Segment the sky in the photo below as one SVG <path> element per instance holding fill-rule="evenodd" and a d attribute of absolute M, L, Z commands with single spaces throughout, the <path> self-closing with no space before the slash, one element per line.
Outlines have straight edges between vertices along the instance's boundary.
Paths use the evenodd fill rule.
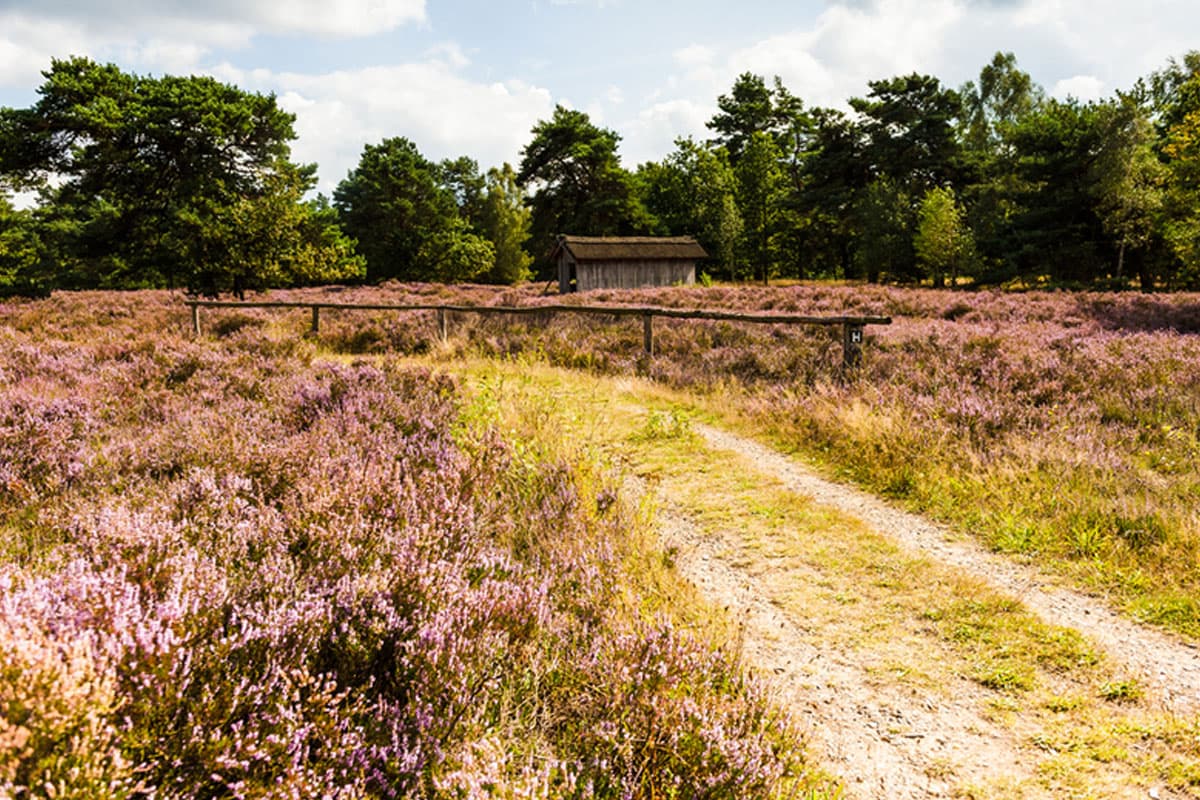
<path fill-rule="evenodd" d="M 276 95 L 281 106 L 296 116 L 295 161 L 318 163 L 319 189 L 328 194 L 356 164 L 364 147 L 394 136 L 406 136 L 431 160 L 470 155 L 483 168 L 517 162 L 535 124 L 551 116 L 556 104 L 578 109 L 621 136 L 621 159 L 627 168 L 668 155 L 677 136 L 707 137 L 706 124 L 740 72 L 778 77 L 808 105 L 846 108 L 847 98 L 867 95 L 868 81 L 916 72 L 934 75 L 953 88 L 974 79 L 996 51 L 1010 52 L 1050 95 L 1088 100 L 1107 97 L 1200 45 L 1200 2 L 1189 0 L 638 0 L 185 0 L 0 0 L 0 106 L 29 107 L 52 58 L 82 55 L 142 75 L 210 75 L 245 90 Z"/>

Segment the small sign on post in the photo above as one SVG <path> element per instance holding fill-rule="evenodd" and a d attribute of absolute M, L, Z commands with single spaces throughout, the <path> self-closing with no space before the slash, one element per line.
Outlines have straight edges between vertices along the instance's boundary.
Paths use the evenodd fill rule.
<path fill-rule="evenodd" d="M 311 334 L 314 336 L 318 335 L 320 326 L 319 317 L 319 306 L 313 305 L 311 311 Z"/>
<path fill-rule="evenodd" d="M 855 367 L 860 363 L 864 333 L 864 325 L 859 323 L 846 322 L 843 327 L 843 362 L 846 367 Z"/>

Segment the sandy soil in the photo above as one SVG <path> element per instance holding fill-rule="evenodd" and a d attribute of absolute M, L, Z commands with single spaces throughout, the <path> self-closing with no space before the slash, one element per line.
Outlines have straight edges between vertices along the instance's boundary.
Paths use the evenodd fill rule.
<path fill-rule="evenodd" d="M 667 507 L 661 516 L 663 542 L 677 551 L 677 567 L 715 603 L 729 608 L 743 623 L 744 653 L 749 663 L 772 677 L 780 697 L 808 726 L 818 757 L 832 771 L 844 777 L 848 796 L 902 798 L 969 796 L 976 785 L 1014 797 L 1050 797 L 1032 777 L 1038 755 L 1019 723 L 998 724 L 985 710 L 993 693 L 964 678 L 928 694 L 903 683 L 882 681 L 854 655 L 813 636 L 803 622 L 770 603 L 754 588 L 767 567 L 748 565 L 728 556 L 737 545 L 738 531 L 703 532 L 688 520 L 685 509 Z M 793 490 L 856 517 L 905 548 L 972 576 L 1017 599 L 1047 622 L 1077 630 L 1140 681 L 1153 707 L 1176 714 L 1200 712 L 1200 649 L 1118 616 L 1100 600 L 1054 585 L 1053 580 L 1035 569 L 997 556 L 927 520 L 899 510 L 868 494 L 819 478 L 793 460 L 755 442 L 708 426 L 693 426 L 711 448 L 731 453 L 730 468 L 768 472 Z M 1110 796 L 1147 797 L 1147 790 L 1126 787 Z M 1174 795 L 1155 788 L 1149 796 L 1166 798 Z"/>

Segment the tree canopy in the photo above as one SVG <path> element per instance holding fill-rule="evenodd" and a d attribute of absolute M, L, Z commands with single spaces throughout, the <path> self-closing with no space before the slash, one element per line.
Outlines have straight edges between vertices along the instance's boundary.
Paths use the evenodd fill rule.
<path fill-rule="evenodd" d="M 491 244 L 471 231 L 470 222 L 460 215 L 460 203 L 482 203 L 475 195 L 477 168 L 465 163 L 435 164 L 422 156 L 415 144 L 401 136 L 365 147 L 358 165 L 336 188 L 333 198 L 347 233 L 356 238 L 367 263 L 367 277 L 371 280 L 387 279 L 465 281 L 477 277 L 492 266 L 495 254 Z"/>
<path fill-rule="evenodd" d="M 562 105 L 533 126 L 517 167 L 483 169 L 466 155 L 433 161 L 401 134 L 370 144 L 329 200 L 311 198 L 316 167 L 291 161 L 294 119 L 269 95 L 252 94 L 204 77 L 142 77 L 81 58 L 54 61 L 31 108 L 0 108 L 0 191 L 36 191 L 41 203 L 24 211 L 0 201 L 0 291 L 34 291 L 55 287 L 185 286 L 204 292 L 337 280 L 521 281 L 542 267 L 558 235 L 694 235 L 711 255 L 703 269 L 728 279 L 830 278 L 942 283 L 1200 288 L 1200 56 L 1200 51 L 1186 53 L 1107 100 L 1050 99 L 1009 52 L 998 52 L 957 90 L 919 72 L 873 80 L 843 110 L 808 106 L 780 80 L 745 71 L 715 100 L 708 142 L 681 136 L 672 152 L 631 172 L 621 164 L 619 134 Z"/>
<path fill-rule="evenodd" d="M 305 247 L 312 258 L 323 242 L 337 239 L 331 232 L 317 232 L 302 208 L 287 208 L 293 226 L 280 238 L 279 220 L 265 210 L 296 204 L 312 186 L 315 168 L 290 162 L 294 117 L 279 108 L 274 97 L 248 93 L 206 77 L 149 77 L 126 74 L 113 65 L 100 65 L 84 57 L 53 61 L 31 109 L 0 109 L 0 173 L 9 185 L 41 192 L 44 242 L 63 265 L 53 278 L 60 285 L 111 287 L 177 285 L 206 290 L 305 280 L 291 268 L 300 261 L 282 242 Z M 361 273 L 361 261 L 351 256 L 344 242 L 339 241 L 321 256 L 320 280 L 352 277 Z"/>
<path fill-rule="evenodd" d="M 591 235 L 596 236 L 641 233 L 650 230 L 651 222 L 635 192 L 632 176 L 621 166 L 617 150 L 620 137 L 615 132 L 594 125 L 586 113 L 557 106 L 550 120 L 540 121 L 532 129 L 532 141 L 523 149 L 517 177 L 518 184 L 533 192 L 529 201 L 532 212 L 530 246 L 536 258 L 547 255 L 559 234 Z"/>

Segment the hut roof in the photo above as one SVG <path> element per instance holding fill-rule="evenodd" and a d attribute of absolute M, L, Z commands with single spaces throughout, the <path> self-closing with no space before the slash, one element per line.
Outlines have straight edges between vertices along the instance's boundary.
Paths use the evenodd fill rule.
<path fill-rule="evenodd" d="M 561 249 L 567 249 L 577 262 L 597 261 L 644 260 L 695 260 L 707 258 L 707 253 L 695 239 L 689 236 L 667 237 L 634 236 L 630 237 L 601 237 L 561 236 L 552 254 L 552 258 L 557 256 Z"/>

